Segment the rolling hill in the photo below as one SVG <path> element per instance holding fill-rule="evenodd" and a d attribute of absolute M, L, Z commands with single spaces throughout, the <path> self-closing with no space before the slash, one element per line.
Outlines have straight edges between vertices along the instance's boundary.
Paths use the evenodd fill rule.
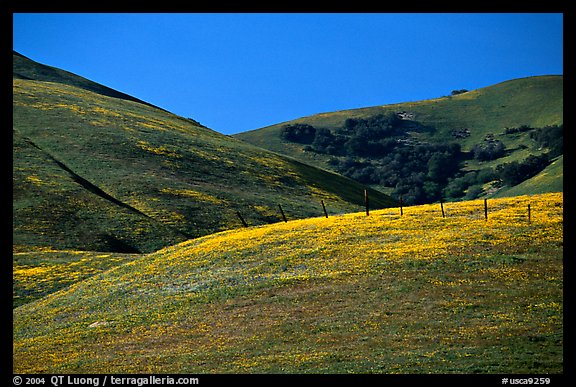
<path fill-rule="evenodd" d="M 193 120 L 178 116 L 140 100 L 63 70 L 40 64 L 15 52 L 13 58 L 13 237 L 14 251 L 23 252 L 41 249 L 106 251 L 124 253 L 150 252 L 188 239 L 243 226 L 239 214 L 248 225 L 273 223 L 282 220 L 279 204 L 288 219 L 322 215 L 321 199 L 331 213 L 358 211 L 363 204 L 363 192 L 366 187 L 339 175 L 318 169 L 218 133 Z M 377 191 L 371 190 L 371 203 L 375 209 L 394 205 L 395 201 Z"/>
<path fill-rule="evenodd" d="M 459 164 L 460 171 L 450 178 L 459 178 L 470 172 L 494 170 L 501 164 L 524 161 L 529 155 L 538 156 L 550 151 L 533 140 L 535 131 L 563 125 L 563 77 L 552 75 L 516 79 L 471 91 L 459 91 L 449 96 L 427 100 L 323 113 L 305 117 L 238 134 L 234 137 L 253 144 L 328 170 L 332 170 L 352 176 L 385 192 L 392 193 L 398 181 L 357 170 L 346 171 L 345 165 L 347 156 L 361 163 L 366 162 L 382 170 L 382 163 L 390 165 L 392 161 L 380 161 L 390 154 L 390 150 L 377 152 L 367 157 L 359 152 L 355 154 L 344 148 L 346 139 L 355 134 L 359 136 L 359 129 L 353 128 L 352 123 L 366 123 L 380 116 L 395 115 L 399 122 L 394 123 L 398 132 L 393 138 L 403 143 L 404 147 L 431 146 L 453 143 L 461 147 L 462 157 L 453 161 Z M 325 146 L 326 134 L 319 145 L 310 145 L 288 140 L 281 133 L 286 126 L 311 125 L 317 133 L 326 130 L 336 136 L 331 149 Z M 501 145 L 504 151 L 495 159 L 478 161 L 473 154 L 474 150 L 491 143 Z M 541 188 L 532 190 L 531 182 L 526 182 L 514 192 L 527 194 L 541 192 Z M 555 176 L 556 182 L 549 187 L 556 189 L 561 185 L 562 171 L 557 169 Z M 487 189 L 481 193 L 488 197 L 495 190 Z M 402 195 L 402 190 L 396 189 L 394 196 Z M 438 200 L 439 195 L 431 195 L 431 200 Z M 344 139 L 338 142 L 339 134 Z M 393 152 L 389 159 L 395 159 Z"/>
<path fill-rule="evenodd" d="M 438 204 L 406 207 L 401 215 L 398 208 L 334 216 L 305 219 L 227 231 L 183 242 L 134 259 L 121 257 L 125 262 L 13 310 L 13 373 L 113 373 L 211 374 L 219 373 L 431 373 L 562 374 L 563 365 L 563 196 L 558 193 L 488 200 L 489 216 L 485 220 L 483 200 L 444 203 L 444 217 Z M 21 278 L 27 274 L 29 281 L 77 275 L 77 267 L 69 264 L 56 274 L 22 269 Z M 102 258 L 82 255 L 82 259 L 92 263 Z M 528 219 L 527 205 L 533 209 Z"/>

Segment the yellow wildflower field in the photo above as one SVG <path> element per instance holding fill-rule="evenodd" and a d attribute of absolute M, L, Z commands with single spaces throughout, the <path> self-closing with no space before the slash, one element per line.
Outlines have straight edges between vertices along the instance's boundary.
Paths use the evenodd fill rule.
<path fill-rule="evenodd" d="M 66 289 L 14 310 L 14 372 L 290 373 L 563 373 L 563 195 L 559 193 L 488 200 L 488 218 L 484 215 L 484 200 L 444 203 L 444 218 L 439 204 L 417 206 L 384 210 L 299 220 L 222 232 L 168 247 L 77 283 Z"/>

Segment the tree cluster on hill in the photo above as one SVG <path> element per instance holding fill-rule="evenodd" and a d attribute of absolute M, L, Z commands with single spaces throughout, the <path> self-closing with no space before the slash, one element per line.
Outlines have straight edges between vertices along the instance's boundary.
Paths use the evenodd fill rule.
<path fill-rule="evenodd" d="M 551 125 L 541 128 L 534 128 L 527 125 L 523 125 L 515 128 L 505 128 L 505 134 L 513 134 L 526 132 L 530 132 L 529 134 L 530 138 L 536 142 L 540 147 L 549 149 L 548 154 L 550 158 L 553 158 L 563 154 L 563 124 L 559 125 Z"/>
<path fill-rule="evenodd" d="M 379 157 L 388 153 L 398 144 L 398 139 L 405 136 L 407 131 L 429 131 L 434 129 L 411 120 L 402 119 L 399 114 L 391 113 L 387 114 L 381 114 L 364 119 L 360 118 L 347 118 L 343 126 L 333 131 L 323 128 L 316 128 L 307 124 L 297 124 L 285 125 L 281 130 L 281 137 L 288 141 L 304 144 L 309 144 L 304 150 L 338 156 L 363 157 Z"/>
<path fill-rule="evenodd" d="M 551 158 L 556 157 L 563 154 L 563 125 L 554 125 L 550 126 L 547 126 L 543 128 L 538 128 L 530 133 L 530 138 L 534 140 L 539 146 L 549 149 L 549 155 Z"/>
<path fill-rule="evenodd" d="M 284 126 L 281 131 L 281 137 L 287 141 L 305 144 L 311 144 L 315 138 L 316 134 L 316 130 L 313 126 L 306 124 L 295 124 Z"/>
<path fill-rule="evenodd" d="M 449 178 L 458 172 L 461 159 L 460 145 L 456 143 L 446 144 L 432 144 L 415 142 L 407 136 L 407 131 L 431 131 L 435 128 L 427 127 L 415 121 L 401 118 L 397 113 L 378 115 L 364 119 L 350 118 L 345 121 L 342 127 L 332 131 L 324 128 L 312 130 L 308 125 L 303 128 L 303 124 L 287 125 L 282 128 L 281 135 L 285 140 L 309 144 L 304 150 L 336 156 L 330 160 L 331 165 L 340 173 L 365 184 L 377 184 L 395 188 L 394 195 L 403 197 L 406 203 L 417 204 L 437 200 L 441 197 L 443 187 Z M 297 137 L 297 141 L 288 139 Z M 314 132 L 314 138 L 309 134 Z"/>
<path fill-rule="evenodd" d="M 449 180 L 443 190 L 443 194 L 444 198 L 454 200 L 458 199 L 471 200 L 480 196 L 483 192 L 482 185 L 495 180 L 498 179 L 497 175 L 491 167 L 477 171 L 472 171 L 465 173 L 461 173 Z"/>
<path fill-rule="evenodd" d="M 496 172 L 499 178 L 504 185 L 513 186 L 518 184 L 534 176 L 545 168 L 550 162 L 548 154 L 543 154 L 538 156 L 530 155 L 524 161 L 520 162 L 515 161 L 499 165 L 496 168 Z"/>
<path fill-rule="evenodd" d="M 501 140 L 490 140 L 479 144 L 475 144 L 472 148 L 472 153 L 475 159 L 479 161 L 485 161 L 494 160 L 501 157 L 505 155 L 505 147 Z"/>
<path fill-rule="evenodd" d="M 505 128 L 508 134 L 530 131 L 530 138 L 542 147 L 549 149 L 549 153 L 539 156 L 531 156 L 521 162 L 515 162 L 465 173 L 459 167 L 464 160 L 473 158 L 479 161 L 491 161 L 506 155 L 505 144 L 488 134 L 481 143 L 474 145 L 469 153 L 462 152 L 459 142 L 436 144 L 418 141 L 409 136 L 408 132 L 434 131 L 434 128 L 425 126 L 400 114 L 377 115 L 366 119 L 348 118 L 341 127 L 334 130 L 319 128 L 306 124 L 285 125 L 280 133 L 284 140 L 305 144 L 304 150 L 334 156 L 328 162 L 339 173 L 365 184 L 383 186 L 393 188 L 392 196 L 402 197 L 406 204 L 430 203 L 442 199 L 474 199 L 483 193 L 482 185 L 496 180 L 502 185 L 514 185 L 535 175 L 549 164 L 550 158 L 562 154 L 562 125 L 537 129 L 524 126 L 517 128 Z"/>

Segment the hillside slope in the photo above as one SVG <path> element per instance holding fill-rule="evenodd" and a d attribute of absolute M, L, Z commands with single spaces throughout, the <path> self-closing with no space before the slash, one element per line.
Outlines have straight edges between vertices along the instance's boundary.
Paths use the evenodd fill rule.
<path fill-rule="evenodd" d="M 531 77 L 512 80 L 460 94 L 427 100 L 386 105 L 322 113 L 304 117 L 235 135 L 235 137 L 268 149 L 295 157 L 302 156 L 280 139 L 280 128 L 285 125 L 295 123 L 306 123 L 318 128 L 335 129 L 343 126 L 346 120 L 352 118 L 367 118 L 381 114 L 407 112 L 412 114 L 411 119 L 437 129 L 431 134 L 434 138 L 452 139 L 451 131 L 466 128 L 470 129 L 470 135 L 461 141 L 464 149 L 481 140 L 489 133 L 501 132 L 505 127 L 518 127 L 524 125 L 535 127 L 563 124 L 563 76 L 552 75 Z"/>
<path fill-rule="evenodd" d="M 13 77 L 15 78 L 65 84 L 103 95 L 141 103 L 151 106 L 155 106 L 134 97 L 89 80 L 67 71 L 33 61 L 17 52 L 13 51 Z"/>
<path fill-rule="evenodd" d="M 551 150 L 534 141 L 535 131 L 563 125 L 563 76 L 550 75 L 516 79 L 479 89 L 434 99 L 324 113 L 306 117 L 235 135 L 239 139 L 329 170 L 337 171 L 390 193 L 394 190 L 394 196 L 419 196 L 413 192 L 409 194 L 397 186 L 411 186 L 416 190 L 423 190 L 422 177 L 417 174 L 431 172 L 424 170 L 414 170 L 412 176 L 403 176 L 402 166 L 392 167 L 395 162 L 406 163 L 405 153 L 410 153 L 410 157 L 417 158 L 439 145 L 454 144 L 461 148 L 462 156 L 454 158 L 453 163 L 458 164 L 460 169 L 451 179 L 462 177 L 468 172 L 493 171 L 499 165 L 514 161 L 520 162 L 530 156 L 539 156 Z M 316 129 L 315 141 L 291 140 L 282 132 L 287 127 L 294 127 L 299 124 L 311 126 Z M 476 150 L 496 146 L 503 148 L 495 159 L 477 161 Z M 392 131 L 384 125 L 379 129 L 374 121 L 381 116 L 397 118 Z M 439 199 L 440 194 L 428 194 L 427 200 L 435 201 Z M 429 181 L 439 185 L 444 189 L 447 181 Z M 424 158 L 419 165 L 426 164 L 428 159 Z M 557 182 L 550 186 L 558 187 L 562 182 Z M 391 146 L 391 141 L 397 141 L 396 147 Z M 330 134 L 320 133 L 328 129 Z M 415 166 L 404 166 L 410 170 Z M 418 146 L 423 150 L 418 154 Z"/>
<path fill-rule="evenodd" d="M 242 226 L 238 213 L 251 225 L 282 221 L 279 204 L 289 219 L 322 215 L 321 199 L 332 213 L 357 211 L 362 207 L 364 186 L 335 174 L 320 170 L 218 133 L 197 123 L 67 72 L 42 65 L 15 53 L 13 65 L 13 240 L 17 250 L 26 250 L 26 246 L 40 246 L 63 249 L 127 252 L 149 252 L 187 239 Z M 379 192 L 372 191 L 371 202 L 375 209 L 394 205 L 394 201 Z"/>
<path fill-rule="evenodd" d="M 489 200 L 489 216 L 485 221 L 483 200 L 444 204 L 445 218 L 437 205 L 407 207 L 401 216 L 398 208 L 337 216 L 313 218 L 219 233 L 172 246 L 92 277 L 39 300 L 14 309 L 14 373 L 282 373 L 512 373 L 545 374 L 563 372 L 563 202 L 562 193 Z M 528 203 L 532 209 L 530 222 L 526 212 Z"/>

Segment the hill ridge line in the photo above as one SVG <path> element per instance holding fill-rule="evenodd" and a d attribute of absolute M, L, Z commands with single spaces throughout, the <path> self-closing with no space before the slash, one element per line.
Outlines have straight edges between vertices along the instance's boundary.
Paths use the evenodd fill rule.
<path fill-rule="evenodd" d="M 99 94 L 105 96 L 129 101 L 142 104 L 165 112 L 169 111 L 153 104 L 140 99 L 131 95 L 102 84 L 66 70 L 38 62 L 13 50 L 13 54 L 20 58 L 19 60 L 28 61 L 32 62 L 42 72 L 33 76 L 25 75 L 19 71 L 14 69 L 13 63 L 13 74 L 22 79 L 43 82 L 49 82 L 58 83 L 75 87 Z"/>

